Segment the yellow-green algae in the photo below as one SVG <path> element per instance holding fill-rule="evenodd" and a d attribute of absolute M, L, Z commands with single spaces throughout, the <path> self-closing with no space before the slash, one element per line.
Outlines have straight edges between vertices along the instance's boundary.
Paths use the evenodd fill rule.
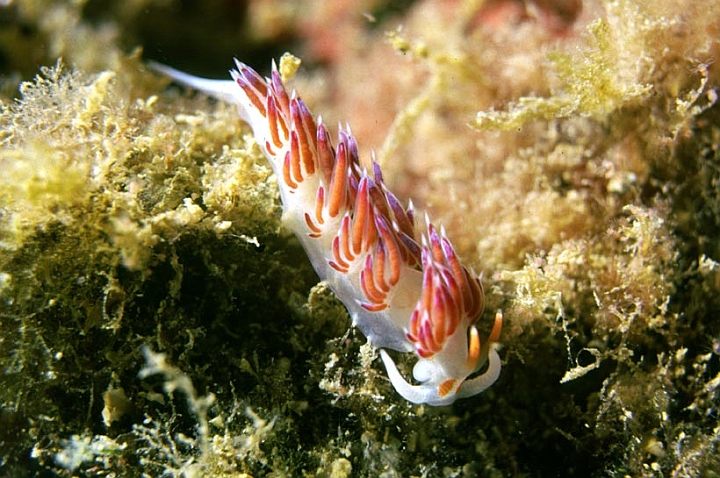
<path fill-rule="evenodd" d="M 67 57 L 22 86 L 18 101 L 5 100 L 0 115 L 0 373 L 0 471 L 2 475 L 232 476 L 718 476 L 720 357 L 720 243 L 720 132 L 717 100 L 718 6 L 700 1 L 680 9 L 669 2 L 606 2 L 573 48 L 550 48 L 538 76 L 545 82 L 532 97 L 519 95 L 497 111 L 478 106 L 498 83 L 485 62 L 512 47 L 462 41 L 452 30 L 443 30 L 445 45 L 392 33 L 394 46 L 431 66 L 428 84 L 400 115 L 383 151 L 388 182 L 403 168 L 397 160 L 419 130 L 439 144 L 426 155 L 452 159 L 425 173 L 424 194 L 469 262 L 485 269 L 489 305 L 506 310 L 502 379 L 483 395 L 443 409 L 413 406 L 396 396 L 362 336 L 349 326 L 343 307 L 317 280 L 296 241 L 282 233 L 274 178 L 233 108 L 173 89 L 145 69 L 136 54 L 123 55 L 113 31 L 132 37 L 132 17 L 144 8 L 172 2 L 133 2 L 124 10 L 110 10 L 104 28 L 86 18 L 91 2 L 25 2 L 12 6 L 52 49 L 44 55 Z M 475 126 L 490 132 L 448 130 L 440 121 L 472 122 L 459 111 L 475 107 Z M 461 159 L 462 141 L 479 144 L 477 156 Z M 17 72 L 27 71 L 28 56 L 11 60 Z M 104 41 L 68 42 L 85 34 Z M 481 2 L 463 2 L 463 11 L 472 12 Z M 482 151 L 503 142 L 503 154 Z M 22 47 L 32 52 L 33 38 L 23 38 Z"/>

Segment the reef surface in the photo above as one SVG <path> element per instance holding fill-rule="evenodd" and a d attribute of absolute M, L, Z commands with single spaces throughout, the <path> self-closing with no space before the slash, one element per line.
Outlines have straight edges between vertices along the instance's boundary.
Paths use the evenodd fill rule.
<path fill-rule="evenodd" d="M 0 476 L 272 476 L 369 477 L 718 476 L 720 365 L 720 65 L 720 6 L 709 0 L 680 5 L 673 1 L 315 1 L 251 0 L 246 2 L 149 0 L 126 2 L 28 0 L 1 2 L 0 17 Z M 144 66 L 147 57 L 203 76 L 224 77 L 234 55 L 263 72 L 287 49 L 304 61 L 291 83 L 325 124 L 349 123 L 366 160 L 375 149 L 390 189 L 443 224 L 464 262 L 483 272 L 488 311 L 504 310 L 501 379 L 483 395 L 438 408 L 411 405 L 394 393 L 375 352 L 351 326 L 344 307 L 316 277 L 298 242 L 281 229 L 279 198 L 272 172 L 234 108 L 173 85 Z M 489 329 L 490 312 L 478 324 Z"/>

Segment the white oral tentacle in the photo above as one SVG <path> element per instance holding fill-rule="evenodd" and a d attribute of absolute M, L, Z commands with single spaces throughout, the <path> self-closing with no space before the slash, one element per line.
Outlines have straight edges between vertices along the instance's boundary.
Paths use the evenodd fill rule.
<path fill-rule="evenodd" d="M 416 404 L 428 403 L 433 400 L 437 388 L 420 385 L 412 385 L 405 380 L 398 370 L 394 361 L 384 349 L 380 349 L 380 355 L 387 371 L 388 377 L 396 391 L 405 399 L 410 402 Z"/>

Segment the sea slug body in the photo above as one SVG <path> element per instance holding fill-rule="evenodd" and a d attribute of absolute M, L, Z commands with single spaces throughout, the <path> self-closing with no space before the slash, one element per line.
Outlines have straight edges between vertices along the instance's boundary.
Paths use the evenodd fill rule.
<path fill-rule="evenodd" d="M 398 393 L 412 403 L 441 406 L 482 392 L 498 379 L 501 367 L 498 352 L 503 315 L 498 311 L 489 337 L 482 346 L 475 323 L 484 308 L 484 295 L 480 279 L 461 264 L 443 229 L 437 230 L 425 215 L 423 232 L 417 233 L 412 205 L 405 208 L 385 185 L 379 165 L 374 160 L 369 170 L 360 163 L 356 141 L 348 128 L 340 129 L 337 145 L 333 146 L 328 132 L 319 117 L 316 121 L 295 91 L 288 93 L 274 63 L 270 77 L 265 79 L 248 66 L 236 60 L 236 69 L 230 70 L 231 80 L 209 80 L 191 76 L 163 65 L 152 63 L 152 67 L 177 81 L 238 106 L 240 116 L 251 126 L 257 142 L 271 163 L 277 176 L 283 205 L 283 224 L 297 235 L 318 274 L 347 307 L 353 322 L 374 346 L 378 347 L 390 380 Z M 418 359 L 413 369 L 416 385 L 411 384 L 401 375 L 389 354 L 384 349 L 415 353 Z"/>

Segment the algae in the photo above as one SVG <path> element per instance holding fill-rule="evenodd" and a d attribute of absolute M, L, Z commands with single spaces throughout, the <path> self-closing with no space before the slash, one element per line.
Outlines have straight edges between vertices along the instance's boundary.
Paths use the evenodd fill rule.
<path fill-rule="evenodd" d="M 720 116 L 717 101 L 720 10 L 714 3 L 587 1 L 571 22 L 559 6 L 538 2 L 516 18 L 510 2 L 366 2 L 308 2 L 308 10 L 258 0 L 232 18 L 225 2 L 207 2 L 200 7 L 169 0 L 105 3 L 39 1 L 5 2 L 0 48 L 4 53 L 0 137 L 0 471 L 3 476 L 466 476 L 715 476 L 719 473 L 720 307 Z M 228 42 L 267 70 L 273 53 L 291 46 L 306 59 L 292 82 L 325 122 L 348 121 L 364 149 L 378 144 L 387 184 L 443 224 L 465 261 L 484 273 L 488 308 L 505 310 L 501 379 L 484 394 L 441 409 L 405 403 L 389 385 L 376 353 L 350 324 L 342 304 L 317 280 L 297 241 L 281 230 L 279 198 L 271 171 L 233 107 L 175 88 L 145 69 L 138 46 L 158 52 L 151 39 L 180 38 L 169 57 L 201 70 L 232 67 Z M 410 357 L 398 364 L 407 375 L 412 364 Z"/>

